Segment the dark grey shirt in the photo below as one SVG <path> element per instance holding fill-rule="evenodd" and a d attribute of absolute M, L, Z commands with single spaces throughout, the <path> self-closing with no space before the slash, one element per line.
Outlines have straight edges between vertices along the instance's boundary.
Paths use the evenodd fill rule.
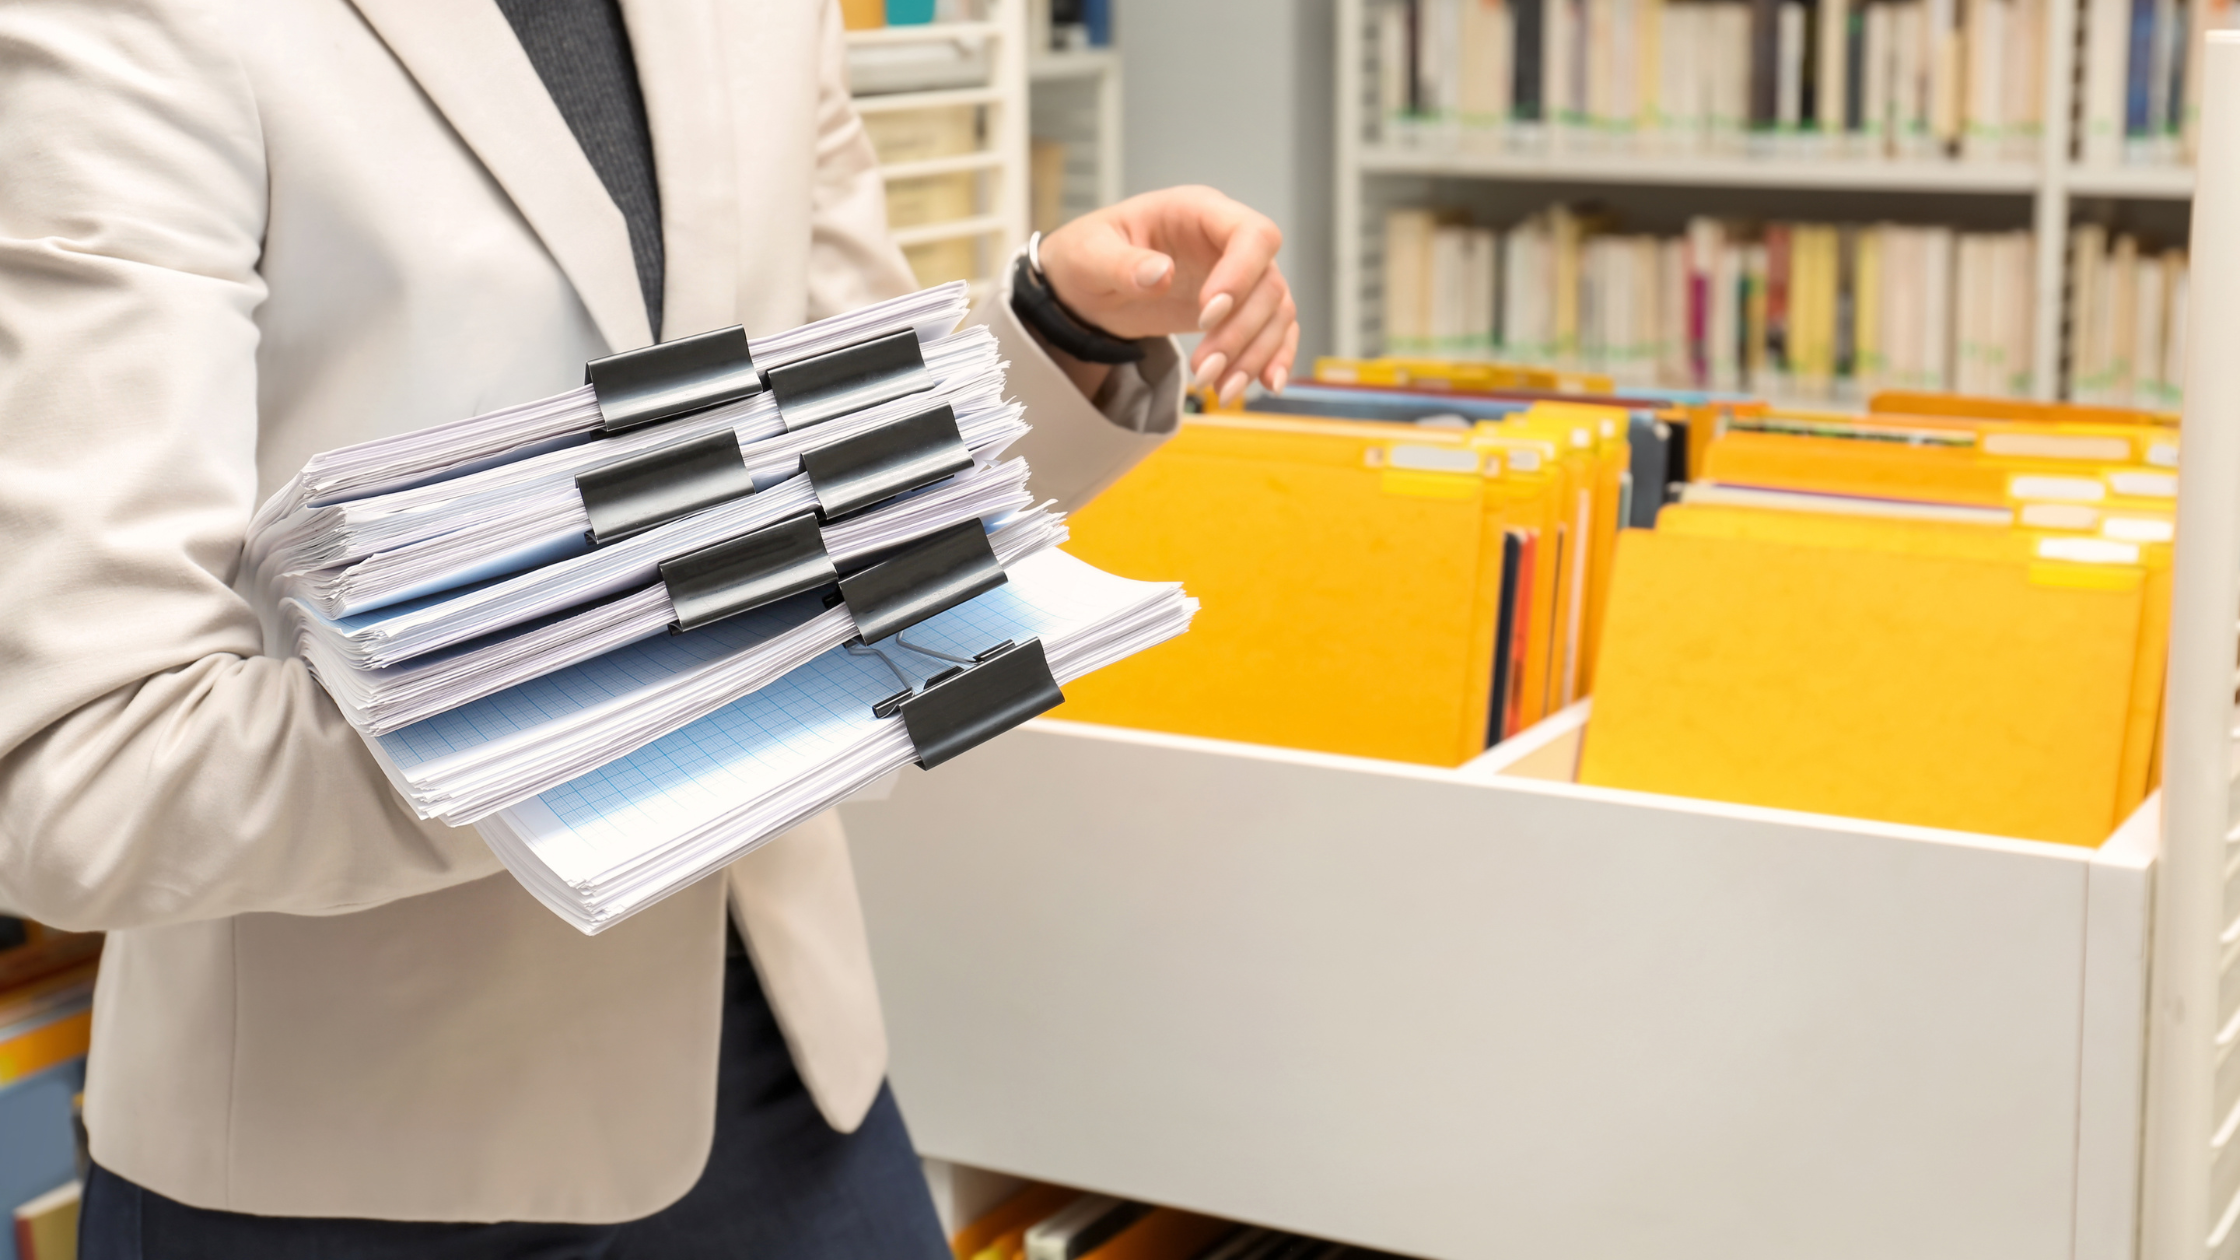
<path fill-rule="evenodd" d="M 658 188 L 648 122 L 630 41 L 617 0 L 496 0 L 552 98 L 626 222 L 634 260 L 654 339 L 660 340 L 665 265 Z"/>

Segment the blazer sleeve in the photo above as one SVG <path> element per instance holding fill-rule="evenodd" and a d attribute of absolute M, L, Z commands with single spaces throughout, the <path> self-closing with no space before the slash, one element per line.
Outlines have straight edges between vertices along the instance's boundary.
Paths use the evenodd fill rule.
<path fill-rule="evenodd" d="M 1069 511 L 1080 507 L 1173 434 L 1178 424 L 1185 381 L 1180 353 L 1171 338 L 1158 340 L 1142 363 L 1117 369 L 1095 400 L 1084 397 L 1011 311 L 1008 262 L 994 291 L 979 303 L 967 322 L 986 324 L 995 334 L 1009 367 L 1009 391 L 1024 404 L 1032 431 L 1012 452 L 1028 457 L 1032 491 Z M 818 142 L 809 267 L 809 317 L 819 318 L 908 292 L 919 286 L 887 230 L 884 190 L 875 153 L 848 91 L 840 7 L 835 1 L 823 4 Z"/>
<path fill-rule="evenodd" d="M 1069 512 L 1080 508 L 1173 435 L 1179 425 L 1185 382 L 1183 357 L 1172 337 L 1153 340 L 1140 363 L 1116 366 L 1095 399 L 1087 398 L 1054 361 L 1037 336 L 1019 321 L 1011 305 L 1010 266 L 1007 262 L 1000 281 L 974 309 L 967 322 L 985 324 L 994 333 L 1008 368 L 1008 392 L 1024 405 L 1031 431 L 1008 452 L 1028 458 L 1031 492 Z"/>
<path fill-rule="evenodd" d="M 0 302 L 0 758 L 0 906 L 70 929 L 124 928 L 266 911 L 325 913 L 356 909 L 486 876 L 500 868 L 474 832 L 415 821 L 331 702 L 297 661 L 261 657 L 257 617 L 231 586 L 256 492 L 259 260 L 267 188 L 257 107 L 224 33 L 186 4 L 25 0 L 0 12 Z"/>

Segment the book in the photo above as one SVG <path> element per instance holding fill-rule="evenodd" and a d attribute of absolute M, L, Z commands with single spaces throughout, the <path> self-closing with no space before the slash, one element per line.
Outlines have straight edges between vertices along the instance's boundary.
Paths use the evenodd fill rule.
<path fill-rule="evenodd" d="M 12 1221 L 17 1260 L 77 1260 L 80 1182 L 73 1180 L 14 1208 Z"/>
<path fill-rule="evenodd" d="M 84 1059 L 76 1057 L 0 1087 L 0 1203 L 8 1203 L 11 1214 L 16 1206 L 32 1204 L 73 1181 L 77 1175 L 73 1112 L 74 1100 L 84 1087 Z M 15 1250 L 18 1233 L 12 1227 L 0 1235 L 0 1258 Z"/>

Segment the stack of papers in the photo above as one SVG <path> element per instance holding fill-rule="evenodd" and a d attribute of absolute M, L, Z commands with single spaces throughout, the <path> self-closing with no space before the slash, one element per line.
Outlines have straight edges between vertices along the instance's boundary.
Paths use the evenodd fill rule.
<path fill-rule="evenodd" d="M 418 817 L 477 826 L 526 887 L 583 932 L 598 932 L 906 763 L 933 766 L 1059 702 L 1062 683 L 1185 630 L 1196 605 L 1174 586 L 1115 579 L 1053 549 L 1068 536 L 1062 515 L 1031 501 L 1026 461 L 1003 455 L 1028 429 L 1021 406 L 1004 399 L 1004 365 L 986 328 L 948 332 L 963 312 L 962 286 L 947 286 L 749 343 L 735 329 L 594 364 L 599 384 L 524 406 L 317 456 L 257 513 L 244 551 L 244 586 L 256 593 L 270 651 L 304 659 Z"/>
<path fill-rule="evenodd" d="M 420 816 L 456 824 L 473 823 L 624 756 L 721 708 L 857 637 L 857 625 L 845 604 L 828 608 L 813 594 L 778 602 L 684 635 L 653 634 L 394 731 L 368 741 L 387 774 Z M 1008 570 L 1024 558 L 1064 540 L 1064 526 L 1057 512 L 1021 513 L 990 534 L 994 550 Z"/>
<path fill-rule="evenodd" d="M 592 441 L 602 423 L 596 397 L 589 384 L 560 394 L 462 420 L 313 455 L 293 479 L 267 500 L 251 522 L 252 536 L 298 508 L 353 499 L 467 473 L 546 450 Z M 754 363 L 764 369 L 795 363 L 901 327 L 911 327 L 928 343 L 953 330 L 969 308 L 967 285 L 960 280 L 748 342 Z"/>
<path fill-rule="evenodd" d="M 285 598 L 276 610 L 288 627 L 292 654 L 303 656 L 358 727 L 376 734 L 522 680 L 522 674 L 477 689 L 470 684 L 422 696 L 416 708 L 402 695 L 424 690 L 434 675 L 462 668 L 448 658 L 397 671 L 406 662 L 465 644 L 477 670 L 493 657 L 511 655 L 520 661 L 535 644 L 566 653 L 568 640 L 614 645 L 664 629 L 676 621 L 666 590 L 655 585 L 662 561 L 802 515 L 814 505 L 807 477 L 797 476 L 767 491 L 731 501 L 591 552 L 502 578 L 488 579 L 353 617 L 332 620 L 300 598 Z M 998 464 L 981 464 L 882 508 L 820 530 L 836 564 L 865 558 L 967 519 L 990 519 L 1028 506 L 1025 462 L 1013 460 Z M 535 638 L 489 642 L 490 636 L 524 628 Z M 634 591 L 636 601 L 607 598 Z M 552 669 L 583 657 L 556 660 Z"/>
<path fill-rule="evenodd" d="M 768 392 L 672 421 L 430 483 L 344 502 L 301 506 L 252 528 L 245 554 L 261 585 L 279 597 L 299 600 L 332 618 L 378 609 L 475 580 L 589 553 L 589 521 L 574 479 L 583 472 L 659 447 L 729 429 L 737 434 L 743 460 L 759 488 L 799 473 L 801 453 L 944 403 L 951 406 L 968 446 L 999 449 L 1026 431 L 1018 406 L 1002 402 L 1003 372 L 991 333 L 978 326 L 926 346 L 926 362 L 936 387 L 795 432 L 787 431 Z"/>
<path fill-rule="evenodd" d="M 580 930 L 597 934 L 664 895 L 732 862 L 759 844 L 916 759 L 901 717 L 878 717 L 873 706 L 898 690 L 897 669 L 917 682 L 1003 643 L 1039 639 L 1060 685 L 1184 632 L 1198 606 L 1175 584 L 1132 581 L 1108 575 L 1058 550 L 1045 550 L 1011 567 L 1008 584 L 859 653 L 833 648 L 767 686 L 602 768 L 485 819 L 479 827 L 494 851 L 529 891 Z"/>

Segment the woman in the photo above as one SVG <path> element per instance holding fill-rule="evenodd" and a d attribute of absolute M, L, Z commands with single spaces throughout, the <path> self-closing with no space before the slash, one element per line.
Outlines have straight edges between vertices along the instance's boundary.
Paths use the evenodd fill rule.
<path fill-rule="evenodd" d="M 249 514 L 313 452 L 557 393 L 599 354 L 739 322 L 760 335 L 913 288 L 885 228 L 881 180 L 847 90 L 833 0 L 53 0 L 8 0 L 0 20 L 0 588 L 0 907 L 64 927 L 109 930 L 86 1098 L 93 1157 L 81 1232 L 87 1257 L 408 1256 L 799 1257 L 945 1254 L 902 1126 L 883 1084 L 885 1046 L 843 836 L 825 816 L 594 940 L 563 926 L 506 876 L 475 833 L 415 821 L 300 662 L 262 656 L 254 614 L 232 587 Z M 1024 445 L 1039 494 L 1076 507 L 1172 430 L 1186 373 L 1229 394 L 1284 384 L 1298 336 L 1269 221 L 1207 189 L 1142 196 L 1066 226 L 971 317 L 995 331 L 1035 432 Z M 1208 330 L 1187 367 L 1164 334 Z"/>

